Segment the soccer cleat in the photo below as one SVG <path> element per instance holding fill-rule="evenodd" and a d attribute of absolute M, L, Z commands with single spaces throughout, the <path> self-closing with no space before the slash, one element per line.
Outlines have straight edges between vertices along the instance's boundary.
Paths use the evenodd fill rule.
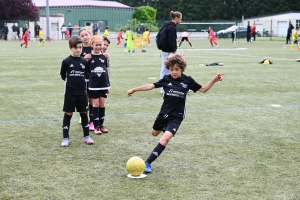
<path fill-rule="evenodd" d="M 98 127 L 94 129 L 94 134 L 99 135 L 103 134 L 102 133 L 100 129 L 100 127 Z"/>
<path fill-rule="evenodd" d="M 100 129 L 101 132 L 104 133 L 108 133 L 108 131 L 103 125 Z"/>
<path fill-rule="evenodd" d="M 94 126 L 93 122 L 90 122 L 89 125 L 89 131 L 94 131 Z"/>
<path fill-rule="evenodd" d="M 151 165 L 150 163 L 145 162 L 146 167 L 145 168 L 144 172 L 147 173 L 151 173 L 152 172 Z"/>
<path fill-rule="evenodd" d="M 70 139 L 69 138 L 65 138 L 62 140 L 61 147 L 68 147 L 70 142 Z"/>
<path fill-rule="evenodd" d="M 219 47 L 219 45 L 215 46 L 218 47 Z"/>
<path fill-rule="evenodd" d="M 94 142 L 91 138 L 90 136 L 86 136 L 84 137 L 82 142 L 90 145 L 94 144 Z"/>

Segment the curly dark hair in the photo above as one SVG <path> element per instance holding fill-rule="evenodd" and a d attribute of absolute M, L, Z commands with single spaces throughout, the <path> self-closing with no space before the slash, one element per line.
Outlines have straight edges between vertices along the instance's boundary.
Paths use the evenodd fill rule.
<path fill-rule="evenodd" d="M 164 64 L 165 64 L 165 67 L 169 70 L 170 67 L 177 65 L 182 71 L 182 72 L 186 69 L 187 65 L 185 57 L 183 53 L 173 53 L 175 54 L 170 54 L 167 58 Z"/>

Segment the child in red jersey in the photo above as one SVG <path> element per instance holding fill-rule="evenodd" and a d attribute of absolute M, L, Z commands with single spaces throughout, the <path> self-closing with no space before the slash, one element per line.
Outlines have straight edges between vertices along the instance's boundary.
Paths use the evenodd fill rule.
<path fill-rule="evenodd" d="M 216 41 L 216 37 L 214 32 L 212 28 L 213 27 L 209 27 L 209 33 L 208 37 L 210 41 L 212 48 L 214 43 L 215 44 L 217 48 L 219 46 L 217 42 Z"/>
<path fill-rule="evenodd" d="M 22 48 L 23 44 L 25 44 L 25 48 L 27 48 L 28 44 L 28 29 L 26 29 L 24 34 L 23 37 L 24 41 L 21 45 Z"/>
<path fill-rule="evenodd" d="M 118 47 L 121 42 L 121 38 L 123 41 L 122 33 L 123 35 L 123 30 L 121 29 L 117 36 L 117 44 L 116 44 Z"/>

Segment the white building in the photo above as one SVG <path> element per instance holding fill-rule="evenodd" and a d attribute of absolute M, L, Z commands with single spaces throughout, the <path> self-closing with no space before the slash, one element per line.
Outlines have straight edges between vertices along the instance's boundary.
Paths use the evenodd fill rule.
<path fill-rule="evenodd" d="M 291 21 L 294 27 L 298 26 L 299 28 L 300 24 L 300 11 L 291 11 L 289 12 L 279 13 L 271 15 L 264 16 L 260 16 L 248 18 L 243 19 L 241 25 L 246 26 L 247 26 L 247 21 L 250 21 L 250 25 L 252 25 L 255 21 L 257 28 L 255 29 L 263 35 L 263 30 L 267 31 L 274 37 L 286 37 L 287 35 L 288 24 L 290 20 Z"/>

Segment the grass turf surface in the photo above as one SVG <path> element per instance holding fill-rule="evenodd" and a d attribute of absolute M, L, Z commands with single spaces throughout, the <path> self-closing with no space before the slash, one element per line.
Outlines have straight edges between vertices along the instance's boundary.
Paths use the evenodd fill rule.
<path fill-rule="evenodd" d="M 208 41 L 193 39 L 192 43 L 195 49 L 191 49 L 185 41 L 179 50 L 185 53 L 188 65 L 185 74 L 190 75 L 201 84 L 205 84 L 218 72 L 224 73 L 224 81 L 217 83 L 207 94 L 189 93 L 187 103 L 187 116 L 176 135 L 170 142 L 163 154 L 152 164 L 153 172 L 143 179 L 128 179 L 125 167 L 127 160 L 134 155 L 146 159 L 160 139 L 149 134 L 162 102 L 162 97 L 158 89 L 146 92 L 135 93 L 132 97 L 126 97 L 126 91 L 130 88 L 157 81 L 159 77 L 161 59 L 153 41 L 145 54 L 139 49 L 134 53 L 125 53 L 123 47 L 115 47 L 114 40 L 108 50 L 111 56 L 111 92 L 107 100 L 105 124 L 110 133 L 97 136 L 90 132 L 95 144 L 91 146 L 82 143 L 82 133 L 78 112 L 73 115 L 70 132 L 71 142 L 69 148 L 60 148 L 62 136 L 62 111 L 64 83 L 59 76 L 61 61 L 70 54 L 67 42 L 50 42 L 44 47 L 38 47 L 36 42 L 30 42 L 28 49 L 20 48 L 20 42 L 9 41 L 0 43 L 1 71 L 0 97 L 1 101 L 0 113 L 1 143 L 0 199 L 300 199 L 300 174 L 299 112 L 300 108 L 299 71 L 300 63 L 294 60 L 300 58 L 299 51 L 292 51 L 281 41 L 265 41 L 261 40 L 248 44 L 241 38 L 237 43 L 238 49 L 234 49 L 230 40 L 219 39 L 220 48 L 211 48 Z M 275 64 L 271 65 L 257 64 L 265 58 L 269 59 Z M 221 62 L 226 65 L 209 67 L 204 64 Z M 282 107 L 271 107 L 279 103 Z"/>

